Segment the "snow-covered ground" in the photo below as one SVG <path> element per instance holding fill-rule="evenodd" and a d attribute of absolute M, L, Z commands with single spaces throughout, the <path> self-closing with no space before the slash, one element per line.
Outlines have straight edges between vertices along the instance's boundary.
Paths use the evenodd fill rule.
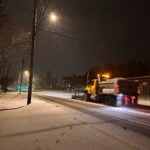
<path fill-rule="evenodd" d="M 15 93 L 11 94 L 0 94 L 0 149 L 3 150 L 67 150 L 124 150 L 149 150 L 150 145 L 149 141 L 149 137 L 134 132 L 129 130 L 126 130 L 118 126 L 116 126 L 111 122 L 106 122 L 78 111 L 53 102 L 48 102 L 42 101 L 37 98 L 32 98 L 32 103 L 27 106 L 26 104 L 27 98 L 26 94 L 19 95 Z"/>

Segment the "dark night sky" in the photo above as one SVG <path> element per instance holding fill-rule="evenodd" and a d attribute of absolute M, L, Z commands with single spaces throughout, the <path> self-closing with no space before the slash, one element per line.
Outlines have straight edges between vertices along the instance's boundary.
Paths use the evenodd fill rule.
<path fill-rule="evenodd" d="M 53 74 L 57 76 L 75 74 L 81 74 L 87 71 L 87 69 L 93 66 L 105 64 L 107 62 L 123 62 L 136 59 L 141 61 L 150 63 L 150 43 L 150 2 L 146 1 L 138 0 L 91 0 L 52 0 L 47 11 L 48 12 L 56 12 L 60 19 L 55 24 L 48 22 L 48 18 L 46 17 L 37 36 L 35 58 L 35 71 L 39 72 L 44 71 L 51 70 Z M 28 0 L 24 1 L 20 0 L 6 0 L 3 3 L 5 7 L 7 12 L 11 15 L 13 22 L 17 24 L 25 27 L 29 29 L 31 22 L 31 16 L 32 0 Z M 52 31 L 53 30 L 65 35 L 70 35 L 67 37 L 63 36 L 50 32 L 46 31 L 47 28 Z M 75 37 L 74 39 L 69 37 Z"/>

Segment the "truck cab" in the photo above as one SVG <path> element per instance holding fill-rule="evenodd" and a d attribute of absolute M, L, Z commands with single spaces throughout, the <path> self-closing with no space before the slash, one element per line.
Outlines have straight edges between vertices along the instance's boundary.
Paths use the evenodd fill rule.
<path fill-rule="evenodd" d="M 96 79 L 92 79 L 94 80 L 91 80 L 85 88 L 85 92 L 86 90 L 88 94 L 96 94 L 96 92 L 98 88 L 98 80 Z"/>

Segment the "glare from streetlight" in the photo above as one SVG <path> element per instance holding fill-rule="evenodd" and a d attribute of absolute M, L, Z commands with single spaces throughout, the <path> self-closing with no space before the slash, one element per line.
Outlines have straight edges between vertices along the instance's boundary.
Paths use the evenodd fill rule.
<path fill-rule="evenodd" d="M 58 18 L 58 16 L 53 12 L 52 11 L 49 15 L 49 17 L 50 21 L 55 22 L 57 22 Z"/>
<path fill-rule="evenodd" d="M 24 70 L 24 75 L 28 77 L 29 77 L 29 71 L 27 69 L 25 72 Z"/>

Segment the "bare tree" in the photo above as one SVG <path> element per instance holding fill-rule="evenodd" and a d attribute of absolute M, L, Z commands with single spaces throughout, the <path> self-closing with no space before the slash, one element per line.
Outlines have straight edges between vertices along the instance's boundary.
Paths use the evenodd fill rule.
<path fill-rule="evenodd" d="M 8 41 L 4 43 L 6 44 L 1 48 L 0 49 L 0 82 L 1 86 L 5 92 L 6 90 L 8 85 L 11 81 L 12 77 L 10 75 L 12 70 L 11 65 L 12 67 L 12 62 L 19 60 L 21 62 L 23 58 L 27 56 L 28 50 L 30 46 L 30 40 L 31 40 L 30 36 L 30 32 L 28 32 L 24 30 L 23 29 L 18 27 L 14 27 L 14 25 L 13 24 L 11 28 L 9 24 L 8 27 L 10 27 L 9 38 L 6 34 L 7 40 Z"/>

